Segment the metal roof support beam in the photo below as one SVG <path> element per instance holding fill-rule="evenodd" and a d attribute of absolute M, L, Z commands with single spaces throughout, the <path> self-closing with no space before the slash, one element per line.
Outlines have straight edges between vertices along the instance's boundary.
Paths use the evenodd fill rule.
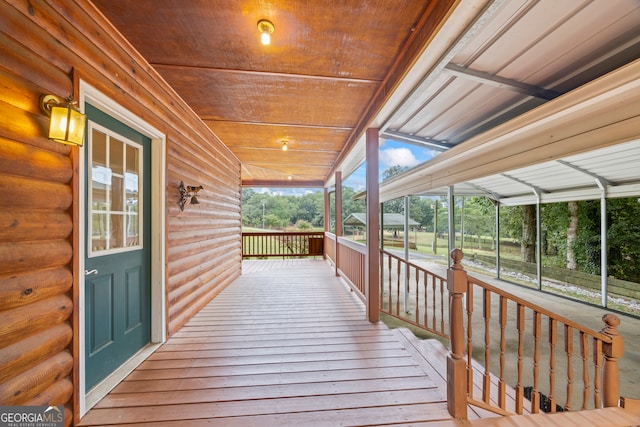
<path fill-rule="evenodd" d="M 372 323 L 377 323 L 379 319 L 380 275 L 379 271 L 380 267 L 380 249 L 379 242 L 383 241 L 379 238 L 378 233 L 381 233 L 379 212 L 380 212 L 378 171 L 379 167 L 379 134 L 378 129 L 371 128 L 366 130 L 366 188 L 367 192 L 366 205 L 367 220 L 366 235 L 365 278 L 365 291 L 367 319 Z"/>
<path fill-rule="evenodd" d="M 600 223 L 601 231 L 601 305 L 605 308 L 607 307 L 608 281 L 608 268 L 607 249 L 608 245 L 607 234 L 607 226 L 608 228 L 607 219 L 607 187 L 604 180 L 596 179 L 596 183 L 600 189 L 601 193 L 600 205 L 601 209 L 601 225 Z"/>
<path fill-rule="evenodd" d="M 595 179 L 597 184 L 600 189 L 602 189 L 601 185 L 608 186 L 613 186 L 618 185 L 610 181 L 601 176 L 591 172 L 569 162 L 562 160 L 557 160 L 557 163 L 559 163 L 570 168 Z"/>
<path fill-rule="evenodd" d="M 437 140 L 411 135 L 406 134 L 396 131 L 389 130 L 382 132 L 380 136 L 383 138 L 389 139 L 400 142 L 404 142 L 410 144 L 422 147 L 426 147 L 437 150 L 441 151 L 445 151 L 453 147 L 455 145 L 444 142 Z"/>
<path fill-rule="evenodd" d="M 472 80 L 484 84 L 493 86 L 523 94 L 527 96 L 539 98 L 548 101 L 553 99 L 561 95 L 559 92 L 552 90 L 524 83 L 519 81 L 464 67 L 449 62 L 445 67 L 445 71 L 455 76 Z"/>
<path fill-rule="evenodd" d="M 432 68 L 421 80 L 390 115 L 381 127 L 383 133 L 388 128 L 389 123 L 393 122 L 396 118 L 405 113 L 410 107 L 433 82 L 438 78 L 445 67 L 453 58 L 467 43 L 471 38 L 483 28 L 486 23 L 498 10 L 505 0 L 493 0 L 488 2 L 485 7 L 469 27 L 467 27 L 435 65 Z"/>

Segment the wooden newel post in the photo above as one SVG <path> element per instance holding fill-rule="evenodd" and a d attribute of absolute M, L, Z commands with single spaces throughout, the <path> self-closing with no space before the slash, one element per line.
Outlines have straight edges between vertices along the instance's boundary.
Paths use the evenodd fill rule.
<path fill-rule="evenodd" d="M 604 364 L 602 373 L 603 393 L 603 403 L 604 407 L 618 407 L 620 397 L 619 386 L 619 376 L 618 359 L 624 354 L 624 340 L 617 329 L 620 323 L 620 319 L 616 315 L 610 314 L 606 314 L 601 318 L 605 324 L 604 329 L 600 332 L 612 338 L 612 343 L 603 343 Z"/>
<path fill-rule="evenodd" d="M 467 289 L 467 274 L 460 263 L 463 257 L 463 252 L 459 249 L 453 249 L 450 255 L 454 263 L 447 271 L 447 286 L 449 293 L 450 352 L 447 358 L 447 405 L 449 413 L 456 418 L 467 419 L 467 368 L 465 358 L 465 344 L 463 309 L 462 298 Z"/>

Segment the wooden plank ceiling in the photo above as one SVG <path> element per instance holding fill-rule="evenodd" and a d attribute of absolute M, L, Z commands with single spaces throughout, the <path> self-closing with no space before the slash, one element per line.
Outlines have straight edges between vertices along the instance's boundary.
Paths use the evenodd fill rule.
<path fill-rule="evenodd" d="M 434 29 L 446 14 L 453 1 L 392 1 L 384 0 L 328 2 L 324 0 L 274 1 L 196 0 L 181 2 L 170 0 L 144 0 L 135 2 L 135 8 L 129 0 L 93 0 L 96 5 L 242 162 L 242 183 L 246 186 L 322 186 L 344 151 L 348 150 L 420 51 Z M 261 45 L 257 22 L 266 18 L 275 25 L 270 46 Z M 288 149 L 285 153 L 281 148 L 286 140 Z"/>

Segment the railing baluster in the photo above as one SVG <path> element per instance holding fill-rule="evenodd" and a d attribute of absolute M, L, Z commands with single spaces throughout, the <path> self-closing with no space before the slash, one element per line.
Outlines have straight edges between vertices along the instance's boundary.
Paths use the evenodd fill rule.
<path fill-rule="evenodd" d="M 425 272 L 424 281 L 424 295 L 423 293 L 424 309 L 423 320 L 425 328 L 428 329 L 428 314 L 429 310 L 428 303 L 428 285 L 429 277 L 433 278 L 433 276 L 426 273 Z"/>
<path fill-rule="evenodd" d="M 583 369 L 583 399 L 582 410 L 586 410 L 588 405 L 589 392 L 590 386 L 589 380 L 588 359 L 588 337 L 584 332 L 580 331 L 580 349 L 582 361 Z"/>
<path fill-rule="evenodd" d="M 555 387 L 555 348 L 557 341 L 557 320 L 549 317 L 549 343 L 550 347 L 549 362 L 549 368 L 550 372 L 549 381 L 549 409 L 551 413 L 556 413 L 556 404 L 554 391 Z"/>
<path fill-rule="evenodd" d="M 491 295 L 489 289 L 483 289 L 483 316 L 485 329 L 484 334 L 484 362 L 483 387 L 483 400 L 486 404 L 490 402 L 490 394 L 491 378 L 489 365 L 490 363 L 490 330 L 491 308 Z"/>
<path fill-rule="evenodd" d="M 467 385 L 468 389 L 467 391 L 469 398 L 473 398 L 473 366 L 472 362 L 473 348 L 473 344 L 472 340 L 473 336 L 473 329 L 472 325 L 473 317 L 473 293 L 474 285 L 468 281 L 467 286 L 466 300 L 467 322 Z"/>
<path fill-rule="evenodd" d="M 506 409 L 506 393 L 505 370 L 505 357 L 506 341 L 505 336 L 507 321 L 507 301 L 504 296 L 500 296 L 499 300 L 500 304 L 499 316 L 500 330 L 500 372 L 498 386 L 498 406 L 502 409 Z"/>
<path fill-rule="evenodd" d="M 420 279 L 420 271 L 416 267 L 415 271 L 415 275 L 416 279 L 415 284 L 416 293 L 415 298 L 415 318 L 417 324 L 418 322 L 419 325 L 420 319 L 420 306 L 419 301 Z M 426 273 L 423 270 L 423 280 Z"/>
<path fill-rule="evenodd" d="M 444 291 L 444 286 L 445 286 L 442 279 L 439 279 L 440 291 L 440 320 L 441 318 L 440 326 L 440 330 L 443 335 L 445 334 L 445 312 Z"/>
<path fill-rule="evenodd" d="M 539 346 L 541 331 L 541 313 L 534 311 L 533 326 L 534 345 L 533 364 L 533 381 L 534 381 L 531 399 L 531 412 L 535 414 L 539 412 L 540 408 L 539 378 Z"/>
<path fill-rule="evenodd" d="M 523 336 L 525 328 L 525 318 L 524 311 L 525 307 L 519 303 L 517 305 L 517 322 L 518 340 L 517 363 L 517 379 L 515 403 L 515 410 L 518 415 L 522 415 L 523 413 L 524 394 L 523 381 Z"/>
<path fill-rule="evenodd" d="M 594 347 L 593 353 L 594 373 L 594 406 L 597 410 L 601 407 L 600 384 L 600 368 L 603 355 L 602 350 L 602 341 L 595 337 L 592 338 Z"/>
<path fill-rule="evenodd" d="M 436 277 L 432 275 L 432 288 L 433 292 L 432 296 L 433 306 L 432 311 L 433 309 L 432 318 L 432 329 L 436 330 Z"/>
<path fill-rule="evenodd" d="M 398 259 L 396 262 L 396 277 L 397 275 L 396 282 L 396 313 L 399 317 L 400 313 L 400 304 L 401 296 L 400 292 L 401 288 L 401 263 Z"/>
<path fill-rule="evenodd" d="M 392 280 L 392 258 L 390 255 L 388 258 L 388 287 L 389 291 L 388 296 L 389 301 L 388 302 L 388 309 L 391 313 L 392 312 L 393 306 L 393 301 Z"/>
<path fill-rule="evenodd" d="M 565 348 L 565 352 L 567 356 L 567 393 L 566 402 L 564 407 L 566 411 L 571 411 L 571 400 L 573 388 L 573 372 L 572 361 L 573 345 L 572 328 L 565 324 L 564 328 Z"/>
<path fill-rule="evenodd" d="M 380 251 L 379 259 L 380 271 L 380 285 L 379 305 L 382 311 L 384 311 L 384 286 L 385 282 L 384 277 L 384 273 L 385 269 L 384 265 L 384 259 L 385 255 L 383 251 Z"/>

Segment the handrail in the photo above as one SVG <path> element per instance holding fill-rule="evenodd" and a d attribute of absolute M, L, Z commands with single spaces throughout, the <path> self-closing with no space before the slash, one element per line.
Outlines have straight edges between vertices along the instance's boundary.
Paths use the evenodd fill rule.
<path fill-rule="evenodd" d="M 242 232 L 242 258 L 259 257 L 296 257 L 319 256 L 323 256 L 323 250 L 324 232 Z"/>

